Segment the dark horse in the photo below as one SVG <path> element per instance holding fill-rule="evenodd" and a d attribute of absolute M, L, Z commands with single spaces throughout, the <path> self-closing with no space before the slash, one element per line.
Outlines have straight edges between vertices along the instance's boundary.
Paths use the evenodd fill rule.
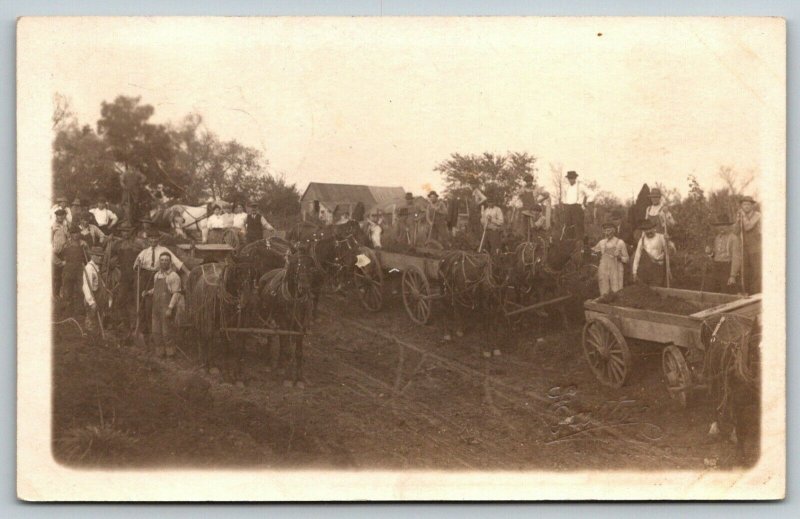
<path fill-rule="evenodd" d="M 475 313 L 474 318 L 483 325 L 484 336 L 482 353 L 486 357 L 501 354 L 499 346 L 489 350 L 489 344 L 497 344 L 497 335 L 501 328 L 508 330 L 501 325 L 504 321 L 503 309 L 509 283 L 511 270 L 507 264 L 510 255 L 491 256 L 486 254 L 458 251 L 454 251 L 447 254 L 440 264 L 440 275 L 444 297 L 450 302 L 451 318 L 457 335 L 463 335 L 463 323 L 467 312 Z M 450 340 L 452 325 L 445 320 L 445 340 Z"/>
<path fill-rule="evenodd" d="M 241 248 L 237 254 L 224 263 L 207 263 L 192 269 L 187 285 L 187 306 L 193 328 L 197 334 L 200 356 L 206 368 L 214 372 L 221 365 L 225 378 L 238 382 L 242 382 L 241 363 L 244 353 L 244 337 L 228 329 L 256 327 L 260 325 L 257 318 L 257 285 L 260 278 L 265 272 L 286 266 L 286 258 L 292 251 L 288 244 L 277 238 L 261 240 Z"/>
<path fill-rule="evenodd" d="M 302 222 L 289 231 L 287 239 L 301 248 L 307 251 L 313 260 L 316 268 L 312 279 L 313 311 L 316 315 L 322 287 L 326 279 L 330 281 L 335 291 L 340 290 L 353 281 L 356 259 L 362 245 L 366 243 L 366 235 L 357 222 L 351 221 L 345 223 L 320 227 L 307 222 Z"/>
<path fill-rule="evenodd" d="M 258 318 L 262 326 L 280 330 L 278 338 L 280 344 L 279 355 L 279 368 L 283 367 L 289 354 L 291 343 L 294 342 L 294 356 L 293 371 L 283 383 L 287 386 L 295 385 L 300 388 L 305 387 L 302 373 L 303 363 L 303 335 L 307 330 L 312 311 L 312 279 L 315 268 L 313 258 L 304 252 L 288 255 L 285 267 L 273 269 L 262 275 L 258 282 Z"/>

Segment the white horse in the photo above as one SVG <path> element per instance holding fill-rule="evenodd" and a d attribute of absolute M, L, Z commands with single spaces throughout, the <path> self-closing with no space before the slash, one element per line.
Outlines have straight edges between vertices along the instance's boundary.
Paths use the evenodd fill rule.
<path fill-rule="evenodd" d="M 209 206 L 191 206 L 180 204 L 176 204 L 166 207 L 161 207 L 151 210 L 150 217 L 153 221 L 154 226 L 161 228 L 172 228 L 174 222 L 177 216 L 181 216 L 183 220 L 182 227 L 183 231 L 190 235 L 201 236 L 201 242 L 206 243 L 208 232 L 208 226 Z M 230 210 L 231 204 L 227 202 L 219 201 L 209 204 L 212 208 L 214 204 L 218 205 L 224 210 Z"/>

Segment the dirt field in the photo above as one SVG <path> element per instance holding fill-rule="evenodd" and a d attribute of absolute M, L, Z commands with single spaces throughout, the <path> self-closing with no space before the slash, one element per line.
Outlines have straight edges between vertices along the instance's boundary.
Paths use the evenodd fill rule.
<path fill-rule="evenodd" d="M 222 466 L 524 470 L 622 469 L 722 469 L 732 464 L 734 449 L 730 443 L 709 440 L 707 434 L 714 406 L 699 394 L 686 410 L 669 398 L 662 379 L 660 350 L 633 345 L 635 372 L 626 386 L 618 391 L 598 385 L 583 359 L 580 340 L 581 323 L 571 323 L 569 332 L 551 327 L 558 319 L 541 319 L 513 341 L 498 338 L 504 355 L 486 360 L 479 355 L 480 330 L 467 330 L 465 337 L 442 343 L 441 307 L 434 306 L 435 322 L 422 328 L 409 321 L 397 295 L 377 314 L 366 313 L 356 302 L 330 295 L 324 302 L 322 314 L 307 342 L 305 389 L 284 387 L 278 373 L 271 372 L 265 347 L 249 349 L 245 364 L 245 387 L 238 387 L 202 371 L 196 359 L 196 345 L 184 345 L 185 356 L 159 361 L 134 346 L 106 346 L 81 339 L 76 330 L 59 325 L 54 343 L 54 456 L 64 464 L 86 466 Z"/>

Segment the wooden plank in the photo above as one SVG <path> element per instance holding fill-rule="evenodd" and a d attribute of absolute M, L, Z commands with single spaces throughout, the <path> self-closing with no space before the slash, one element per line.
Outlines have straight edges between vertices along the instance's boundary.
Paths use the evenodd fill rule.
<path fill-rule="evenodd" d="M 564 295 L 556 298 L 541 302 L 531 305 L 516 309 L 510 312 L 506 313 L 507 318 L 508 317 L 522 313 L 562 302 L 567 300 L 571 298 L 571 295 Z"/>
<path fill-rule="evenodd" d="M 301 336 L 305 336 L 306 334 L 302 332 L 261 328 L 222 328 L 222 331 L 228 333 L 260 334 L 265 335 L 282 335 Z"/>
<path fill-rule="evenodd" d="M 735 300 L 735 301 L 708 309 L 702 311 L 691 315 L 691 317 L 698 319 L 704 319 L 710 316 L 730 312 L 751 305 L 760 304 L 762 298 L 761 294 L 755 294 L 755 295 Z"/>
<path fill-rule="evenodd" d="M 652 287 L 654 291 L 665 296 L 669 296 L 696 302 L 702 301 L 721 304 L 731 302 L 739 298 L 735 295 L 704 291 L 698 291 L 686 289 L 667 288 L 659 287 Z"/>

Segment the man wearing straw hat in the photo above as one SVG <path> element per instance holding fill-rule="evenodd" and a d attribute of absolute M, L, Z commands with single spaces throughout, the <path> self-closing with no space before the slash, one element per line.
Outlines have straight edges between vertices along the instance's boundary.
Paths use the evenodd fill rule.
<path fill-rule="evenodd" d="M 713 248 L 706 246 L 706 254 L 713 260 L 711 280 L 709 290 L 713 292 L 728 293 L 736 293 L 737 289 L 736 285 L 741 266 L 741 244 L 738 237 L 733 231 L 732 223 L 727 216 L 720 216 L 712 223 L 717 233 L 714 239 Z"/>

